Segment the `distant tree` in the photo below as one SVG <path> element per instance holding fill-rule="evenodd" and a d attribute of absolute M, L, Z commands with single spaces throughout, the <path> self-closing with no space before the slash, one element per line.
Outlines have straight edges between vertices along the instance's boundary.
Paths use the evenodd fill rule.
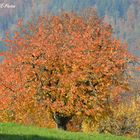
<path fill-rule="evenodd" d="M 5 41 L 10 50 L 3 54 L 5 58 L 2 64 L 0 64 L 0 96 L 4 94 L 11 97 L 12 105 L 18 108 L 16 101 L 20 99 L 21 104 L 23 98 L 27 98 L 27 103 L 31 99 L 36 101 L 48 110 L 59 128 L 66 129 L 67 124 L 74 115 L 82 115 L 88 117 L 92 117 L 95 121 L 107 115 L 111 114 L 111 102 L 114 97 L 115 99 L 116 94 L 112 93 L 112 89 L 119 86 L 123 89 L 127 89 L 127 64 L 131 59 L 131 57 L 126 50 L 125 46 L 119 41 L 112 37 L 112 30 L 111 26 L 106 24 L 100 19 L 98 17 L 95 11 L 89 10 L 80 15 L 73 13 L 62 13 L 57 16 L 39 17 L 37 21 L 30 21 L 27 25 L 23 25 L 21 20 L 18 24 L 19 28 L 14 34 L 13 38 L 11 38 L 7 35 Z M 18 114 L 18 109 L 14 111 Z"/>

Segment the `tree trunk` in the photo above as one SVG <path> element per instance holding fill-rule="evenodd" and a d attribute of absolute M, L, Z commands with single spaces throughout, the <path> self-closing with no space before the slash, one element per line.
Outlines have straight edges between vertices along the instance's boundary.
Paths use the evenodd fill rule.
<path fill-rule="evenodd" d="M 72 117 L 70 116 L 62 116 L 59 114 L 55 114 L 54 116 L 54 120 L 56 124 L 58 129 L 67 130 L 67 125 L 69 121 L 70 121 Z"/>

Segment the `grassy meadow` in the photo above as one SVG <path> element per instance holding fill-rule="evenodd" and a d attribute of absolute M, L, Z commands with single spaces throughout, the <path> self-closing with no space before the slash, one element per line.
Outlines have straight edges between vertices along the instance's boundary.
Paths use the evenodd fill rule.
<path fill-rule="evenodd" d="M 102 134 L 93 133 L 87 134 L 79 132 L 67 132 L 59 130 L 53 129 L 38 128 L 31 126 L 24 126 L 15 124 L 7 123 L 4 123 L 0 124 L 0 140 L 137 140 L 139 139 L 123 137 L 110 135 Z"/>

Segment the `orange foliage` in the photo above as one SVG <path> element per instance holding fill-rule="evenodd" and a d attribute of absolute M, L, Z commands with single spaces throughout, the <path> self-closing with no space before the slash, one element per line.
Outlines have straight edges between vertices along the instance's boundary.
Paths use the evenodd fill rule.
<path fill-rule="evenodd" d="M 31 109 L 34 109 L 40 105 L 53 115 L 57 113 L 61 116 L 68 116 L 79 115 L 91 116 L 96 120 L 97 116 L 104 116 L 111 113 L 110 100 L 116 95 L 111 92 L 112 89 L 119 86 L 123 89 L 127 84 L 127 78 L 125 75 L 127 67 L 127 63 L 132 59 L 121 42 L 112 37 L 112 30 L 110 26 L 105 24 L 94 12 L 92 15 L 79 15 L 72 13 L 63 13 L 57 16 L 47 17 L 39 17 L 37 21 L 33 22 L 34 21 L 29 22 L 26 26 L 22 25 L 21 21 L 18 23 L 19 27 L 12 39 L 7 35 L 5 41 L 9 49 L 4 55 L 5 58 L 2 64 L 0 64 L 0 78 L 1 82 L 0 95 L 4 94 L 10 97 L 12 102 L 11 103 L 17 116 L 19 112 L 25 112 L 23 111 L 21 106 L 30 106 L 29 104 L 35 101 L 38 104 Z M 24 117 L 24 113 L 21 116 Z M 19 106 L 20 111 L 18 109 Z"/>

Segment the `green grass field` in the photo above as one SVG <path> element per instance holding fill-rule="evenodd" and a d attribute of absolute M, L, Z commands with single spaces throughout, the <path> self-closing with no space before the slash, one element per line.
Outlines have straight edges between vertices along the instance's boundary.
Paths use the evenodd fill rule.
<path fill-rule="evenodd" d="M 0 124 L 0 140 L 138 140 L 138 139 L 122 137 L 110 135 L 96 134 L 86 134 L 78 132 L 67 132 L 54 129 L 49 129 L 39 128 L 28 126 L 30 127 L 14 124 Z"/>

